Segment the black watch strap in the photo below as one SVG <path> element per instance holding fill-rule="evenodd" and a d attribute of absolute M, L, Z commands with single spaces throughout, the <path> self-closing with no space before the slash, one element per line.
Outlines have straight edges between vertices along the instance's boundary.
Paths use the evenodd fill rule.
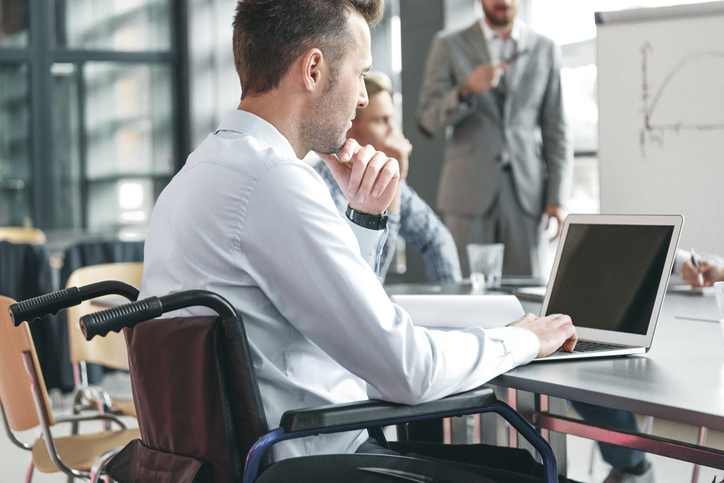
<path fill-rule="evenodd" d="M 381 230 L 386 227 L 388 218 L 387 212 L 379 215 L 375 215 L 359 212 L 354 210 L 348 205 L 345 213 L 349 220 L 358 225 L 371 230 Z"/>

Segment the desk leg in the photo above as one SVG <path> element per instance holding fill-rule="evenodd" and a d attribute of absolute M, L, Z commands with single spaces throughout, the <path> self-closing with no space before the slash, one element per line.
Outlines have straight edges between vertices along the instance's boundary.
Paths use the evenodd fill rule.
<path fill-rule="evenodd" d="M 702 426 L 699 431 L 698 444 L 700 446 L 704 446 L 706 441 L 708 430 L 707 428 Z M 694 466 L 692 479 L 692 483 L 697 483 L 699 472 L 699 465 L 695 464 Z"/>
<path fill-rule="evenodd" d="M 520 414 L 530 423 L 535 425 L 533 421 L 535 413 L 541 406 L 545 407 L 547 405 L 549 412 L 560 415 L 565 415 L 567 410 L 567 400 L 544 396 L 523 391 L 516 391 L 516 410 Z M 559 474 L 566 475 L 567 468 L 566 461 L 567 456 L 566 435 L 558 432 L 537 428 L 552 447 L 557 463 L 557 467 Z M 527 449 L 535 454 L 533 447 L 523 438 L 518 438 L 517 447 Z M 507 404 L 511 404 L 510 397 Z"/>
<path fill-rule="evenodd" d="M 567 475 L 567 436 L 566 434 L 539 428 L 542 434 L 547 440 L 551 446 L 557 459 L 557 465 L 559 474 L 563 475 Z M 543 395 L 535 394 L 536 408 L 547 406 L 550 413 L 565 416 L 567 412 L 568 404 L 567 400 Z"/>
<path fill-rule="evenodd" d="M 512 388 L 508 388 L 507 393 L 507 398 L 508 404 L 512 409 L 516 411 L 518 410 L 517 397 L 517 390 Z M 515 428 L 511 425 L 509 425 L 509 447 L 518 448 L 518 434 Z"/>

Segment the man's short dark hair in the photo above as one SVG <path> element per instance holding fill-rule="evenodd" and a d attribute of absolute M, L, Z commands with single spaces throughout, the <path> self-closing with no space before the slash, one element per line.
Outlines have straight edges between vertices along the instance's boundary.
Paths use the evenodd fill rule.
<path fill-rule="evenodd" d="M 240 0 L 237 5 L 234 23 L 233 45 L 235 65 L 242 86 L 242 97 L 264 93 L 277 87 L 295 60 L 311 48 L 319 48 L 329 64 L 333 81 L 339 63 L 352 36 L 346 24 L 350 11 L 359 11 L 370 27 L 379 22 L 384 11 L 384 0 Z"/>

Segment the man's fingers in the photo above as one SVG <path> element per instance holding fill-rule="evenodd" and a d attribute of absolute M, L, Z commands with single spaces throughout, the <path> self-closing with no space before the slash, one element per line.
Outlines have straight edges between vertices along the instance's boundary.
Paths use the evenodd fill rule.
<path fill-rule="evenodd" d="M 393 158 L 387 158 L 387 159 L 383 167 L 380 171 L 377 180 L 374 184 L 372 189 L 371 196 L 377 198 L 387 189 L 391 181 L 396 178 L 399 178 L 400 174 L 398 161 Z"/>
<path fill-rule="evenodd" d="M 351 161 L 354 155 L 360 151 L 361 147 L 356 140 L 349 138 L 351 139 L 347 139 L 337 155 L 338 155 L 339 161 L 343 162 L 347 162 Z"/>
<path fill-rule="evenodd" d="M 574 350 L 576 344 L 578 339 L 577 332 L 574 326 L 570 323 L 563 326 L 562 329 L 567 337 L 567 339 L 563 342 L 562 347 L 564 351 L 571 352 Z"/>
<path fill-rule="evenodd" d="M 572 323 L 570 316 L 562 314 L 553 314 L 545 318 L 549 318 L 552 325 L 552 332 L 555 333 L 558 338 L 554 345 L 557 346 L 552 350 L 556 350 L 560 346 L 564 350 L 569 352 L 573 351 L 578 339 L 577 332 Z"/>
<path fill-rule="evenodd" d="M 368 164 L 372 158 L 376 155 L 377 151 L 371 146 L 367 145 L 356 151 L 351 159 L 352 171 L 350 177 L 347 195 L 348 199 L 357 199 L 364 194 L 365 196 L 369 194 L 369 191 L 362 193 L 361 185 L 366 175 Z M 365 200 L 358 200 L 363 204 Z"/>

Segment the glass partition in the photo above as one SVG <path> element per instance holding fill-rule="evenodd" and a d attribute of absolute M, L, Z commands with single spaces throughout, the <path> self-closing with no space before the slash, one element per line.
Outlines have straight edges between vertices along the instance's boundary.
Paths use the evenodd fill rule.
<path fill-rule="evenodd" d="M 86 178 L 88 185 L 88 227 L 92 229 L 131 224 L 147 224 L 154 199 L 153 178 L 170 178 L 174 172 L 173 153 L 173 128 L 170 67 L 165 65 L 106 62 L 87 62 L 84 68 L 85 100 Z"/>
<path fill-rule="evenodd" d="M 82 207 L 82 180 L 80 134 L 78 68 L 74 63 L 56 63 L 51 66 L 51 71 L 53 91 L 53 121 L 52 125 L 53 137 L 53 171 L 52 176 L 53 188 L 57 201 L 54 205 L 57 226 L 65 229 L 73 229 L 82 228 L 83 224 Z"/>
<path fill-rule="evenodd" d="M 57 0 L 55 9 L 56 21 L 56 46 L 71 49 L 129 51 L 150 51 L 169 50 L 171 37 L 170 30 L 170 11 L 169 0 Z"/>
<path fill-rule="evenodd" d="M 0 64 L 0 225 L 24 225 L 30 221 L 30 161 L 30 101 L 27 63 L 19 64 Z"/>

